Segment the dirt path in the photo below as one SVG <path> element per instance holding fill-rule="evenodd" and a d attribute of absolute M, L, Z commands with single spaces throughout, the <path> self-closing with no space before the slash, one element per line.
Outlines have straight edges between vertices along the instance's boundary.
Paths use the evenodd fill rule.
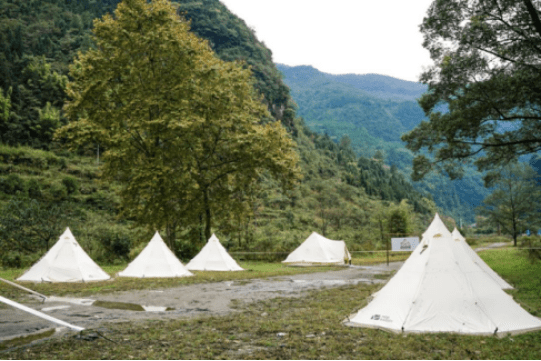
<path fill-rule="evenodd" d="M 65 298 L 51 298 L 44 303 L 30 298 L 25 305 L 32 308 L 69 323 L 86 328 L 100 328 L 104 323 L 146 319 L 160 319 L 190 317 L 205 315 L 222 315 L 232 311 L 230 304 L 232 300 L 249 302 L 278 297 L 301 297 L 305 291 L 329 287 L 336 287 L 361 283 L 379 283 L 384 281 L 374 276 L 386 274 L 401 267 L 404 262 L 393 262 L 387 268 L 386 264 L 371 266 L 351 266 L 343 270 L 270 278 L 187 285 L 175 288 L 118 292 L 89 297 L 88 301 Z M 0 340 L 26 335 L 56 326 L 49 322 L 15 309 L 9 307 L 0 309 Z M 169 311 L 150 312 L 103 308 L 90 305 L 93 300 L 131 303 L 147 306 L 174 308 Z"/>

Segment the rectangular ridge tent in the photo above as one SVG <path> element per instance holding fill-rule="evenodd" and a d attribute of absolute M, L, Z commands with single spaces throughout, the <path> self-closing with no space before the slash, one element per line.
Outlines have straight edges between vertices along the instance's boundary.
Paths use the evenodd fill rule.
<path fill-rule="evenodd" d="M 337 241 L 328 239 L 317 233 L 313 232 L 303 243 L 292 252 L 288 256 L 282 263 L 286 264 L 299 266 L 302 265 L 344 265 L 346 260 L 351 260 L 351 256 L 344 241 Z"/>

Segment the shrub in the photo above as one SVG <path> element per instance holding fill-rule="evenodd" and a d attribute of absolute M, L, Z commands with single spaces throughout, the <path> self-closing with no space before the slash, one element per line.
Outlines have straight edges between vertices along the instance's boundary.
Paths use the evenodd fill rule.
<path fill-rule="evenodd" d="M 11 194 L 24 193 L 26 192 L 25 182 L 21 177 L 16 174 L 11 174 L 6 177 L 0 177 L 0 190 L 7 194 Z"/>
<path fill-rule="evenodd" d="M 22 258 L 19 252 L 11 251 L 7 251 L 9 252 L 3 252 L 0 261 L 1 259 L 2 266 L 5 268 L 21 268 L 22 266 Z"/>
<path fill-rule="evenodd" d="M 52 183 L 48 191 L 52 200 L 57 201 L 67 200 L 68 193 L 66 188 L 63 184 L 57 183 Z"/>
<path fill-rule="evenodd" d="M 28 196 L 31 198 L 36 199 L 40 199 L 42 195 L 40 182 L 36 179 L 32 178 L 28 181 L 27 185 L 28 191 Z"/>
<path fill-rule="evenodd" d="M 98 261 L 109 264 L 115 264 L 127 261 L 129 259 L 131 244 L 131 239 L 132 237 L 130 233 L 126 228 L 116 225 L 115 226 L 99 227 L 94 230 L 93 236 L 99 244 L 102 252 L 98 257 Z"/>
<path fill-rule="evenodd" d="M 77 179 L 73 177 L 69 176 L 67 176 L 62 179 L 62 183 L 66 189 L 68 195 L 76 194 L 79 188 L 79 183 Z"/>

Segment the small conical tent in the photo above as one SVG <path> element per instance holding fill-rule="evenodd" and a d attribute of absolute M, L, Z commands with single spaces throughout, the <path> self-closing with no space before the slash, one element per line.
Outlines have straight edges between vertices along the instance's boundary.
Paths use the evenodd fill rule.
<path fill-rule="evenodd" d="M 518 333 L 541 329 L 541 320 L 531 315 L 523 309 L 482 269 L 467 255 L 461 243 L 454 240 L 437 214 L 419 245 L 392 279 L 377 293 L 369 304 L 345 321 L 346 325 L 351 326 L 377 328 L 395 332 L 413 333 L 432 332 L 449 332 L 476 335 L 502 335 L 510 333 Z"/>
<path fill-rule="evenodd" d="M 495 271 L 490 268 L 468 244 L 465 239 L 461 234 L 455 226 L 455 228 L 452 233 L 453 239 L 458 242 L 460 242 L 466 253 L 471 257 L 472 261 L 478 265 L 482 269 L 497 283 L 499 284 L 502 289 L 513 289 L 513 287 L 499 276 Z"/>
<path fill-rule="evenodd" d="M 328 239 L 317 233 L 313 232 L 303 243 L 292 252 L 288 256 L 282 263 L 294 265 L 330 264 L 344 264 L 346 259 L 351 261 L 351 256 L 344 241 L 337 241 Z"/>
<path fill-rule="evenodd" d="M 139 255 L 122 271 L 118 273 L 118 276 L 123 277 L 146 278 L 167 278 L 193 276 L 175 255 L 167 246 L 157 231 L 152 239 Z"/>
<path fill-rule="evenodd" d="M 208 271 L 243 271 L 244 269 L 240 267 L 234 259 L 230 256 L 225 248 L 221 244 L 218 238 L 213 234 L 210 238 L 205 246 L 201 250 L 186 266 L 189 270 Z"/>
<path fill-rule="evenodd" d="M 110 276 L 99 267 L 86 253 L 78 243 L 68 227 L 53 247 L 37 262 L 25 273 L 16 280 L 21 281 L 46 282 L 81 282 L 105 280 L 110 279 Z"/>

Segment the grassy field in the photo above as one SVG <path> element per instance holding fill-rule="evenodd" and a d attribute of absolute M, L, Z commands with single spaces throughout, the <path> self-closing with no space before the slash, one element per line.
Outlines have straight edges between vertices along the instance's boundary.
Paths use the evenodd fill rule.
<path fill-rule="evenodd" d="M 387 257 L 386 252 L 380 251 L 380 252 L 352 253 L 352 265 L 367 265 L 383 263 L 387 263 Z M 389 262 L 404 261 L 410 256 L 411 252 L 389 252 Z"/>
<path fill-rule="evenodd" d="M 397 335 L 377 330 L 345 327 L 340 321 L 366 304 L 368 296 L 379 287 L 371 285 L 359 285 L 312 292 L 305 298 L 279 298 L 253 303 L 233 302 L 234 307 L 240 311 L 227 316 L 168 321 L 151 321 L 109 324 L 101 332 L 115 343 L 101 338 L 80 338 L 77 334 L 57 339 L 50 339 L 27 348 L 21 348 L 3 354 L 1 358 L 32 359 L 247 359 L 508 359 L 541 359 L 541 331 L 502 338 L 445 334 Z M 480 256 L 504 278 L 517 287 L 512 293 L 515 299 L 533 314 L 539 315 L 541 310 L 540 293 L 541 263 L 530 264 L 523 252 L 512 249 L 481 251 Z"/>

